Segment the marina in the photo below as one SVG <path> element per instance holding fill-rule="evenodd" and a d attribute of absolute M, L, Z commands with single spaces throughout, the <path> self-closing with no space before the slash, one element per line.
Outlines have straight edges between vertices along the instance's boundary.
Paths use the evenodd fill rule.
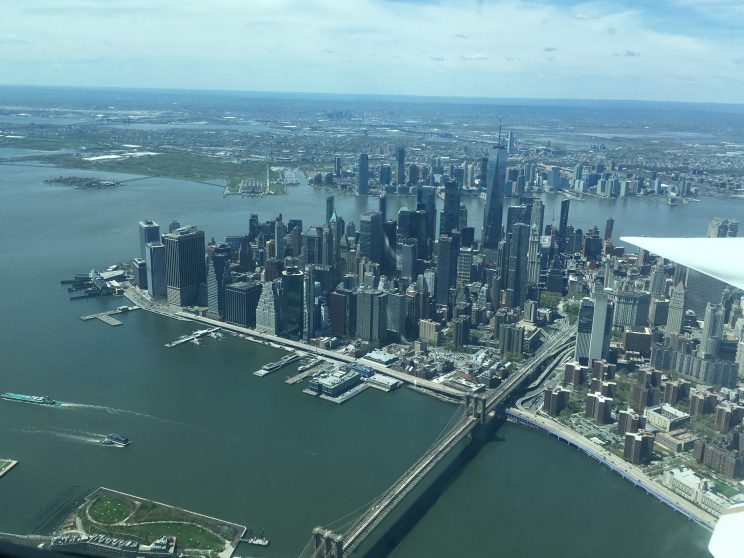
<path fill-rule="evenodd" d="M 278 361 L 270 363 L 268 363 L 253 374 L 259 377 L 263 377 L 267 375 L 277 371 L 297 361 L 301 358 L 299 354 L 293 353 L 288 355 L 287 355 Z"/>
<path fill-rule="evenodd" d="M 203 337 L 218 332 L 220 328 L 216 327 L 207 329 L 201 330 L 196 331 L 191 334 L 186 335 L 182 336 L 175 340 L 169 343 L 166 343 L 164 346 L 168 348 L 172 348 L 185 343 L 190 342 L 195 342 L 194 344 L 199 344 L 199 340 Z"/>

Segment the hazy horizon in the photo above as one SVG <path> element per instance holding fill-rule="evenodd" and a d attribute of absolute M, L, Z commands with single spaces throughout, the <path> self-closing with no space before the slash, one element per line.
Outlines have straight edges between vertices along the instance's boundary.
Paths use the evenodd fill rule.
<path fill-rule="evenodd" d="M 626 100 L 744 104 L 744 36 L 744 5 L 730 0 L 660 0 L 656 2 L 551 0 L 357 0 L 348 3 L 335 0 L 255 0 L 249 3 L 227 0 L 208 6 L 195 0 L 161 2 L 82 0 L 37 0 L 24 4 L 6 4 L 0 27 L 0 83 L 9 85 L 188 90 L 278 92 L 320 94 L 360 94 L 491 99 Z"/>

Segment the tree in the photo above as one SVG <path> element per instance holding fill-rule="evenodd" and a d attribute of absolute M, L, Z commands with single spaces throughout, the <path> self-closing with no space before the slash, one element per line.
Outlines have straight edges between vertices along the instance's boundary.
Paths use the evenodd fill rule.
<path fill-rule="evenodd" d="M 562 297 L 559 293 L 548 291 L 544 291 L 540 293 L 540 306 L 543 307 L 549 308 L 552 310 L 557 310 L 559 304 Z"/>

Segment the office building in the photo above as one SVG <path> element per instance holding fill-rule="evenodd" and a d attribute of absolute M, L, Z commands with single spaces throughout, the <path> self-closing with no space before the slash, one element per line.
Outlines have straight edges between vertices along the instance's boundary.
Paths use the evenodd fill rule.
<path fill-rule="evenodd" d="M 387 293 L 363 286 L 357 291 L 356 324 L 356 337 L 362 340 L 367 341 L 376 345 L 381 345 L 386 342 L 387 334 L 387 304 L 388 298 Z"/>
<path fill-rule="evenodd" d="M 435 290 L 435 300 L 438 305 L 447 305 L 449 301 L 449 289 L 455 286 L 457 277 L 457 260 L 459 252 L 459 235 L 452 236 L 440 236 L 437 246 L 437 260 Z"/>
<path fill-rule="evenodd" d="M 444 199 L 443 208 L 440 215 L 440 234 L 444 234 L 449 235 L 454 230 L 459 228 L 460 194 L 460 185 L 454 180 L 446 180 L 444 187 Z"/>
<path fill-rule="evenodd" d="M 378 212 L 372 210 L 361 215 L 360 220 L 359 242 L 358 246 L 360 255 L 364 256 L 374 263 L 382 264 L 383 260 L 383 230 L 382 215 Z"/>
<path fill-rule="evenodd" d="M 586 297 L 581 300 L 578 313 L 577 322 L 576 358 L 585 365 L 589 363 L 592 330 L 594 309 L 594 301 L 590 298 Z"/>
<path fill-rule="evenodd" d="M 151 220 L 147 219 L 139 222 L 140 259 L 146 260 L 146 245 L 149 243 L 158 243 L 161 241 L 159 225 Z"/>
<path fill-rule="evenodd" d="M 592 318 L 592 328 L 589 351 L 588 363 L 590 364 L 595 360 L 607 359 L 612 331 L 614 308 L 613 304 L 609 302 L 609 294 L 608 290 L 597 290 L 595 296 L 593 313 Z"/>
<path fill-rule="evenodd" d="M 279 292 L 281 288 L 281 280 L 277 280 L 263 283 L 261 292 L 256 311 L 256 327 L 257 331 L 277 335 L 281 334 L 280 306 L 280 297 Z"/>
<path fill-rule="evenodd" d="M 147 243 L 146 248 L 147 288 L 152 300 L 161 300 L 166 299 L 167 295 L 166 255 L 165 247 L 160 241 L 153 243 Z"/>
<path fill-rule="evenodd" d="M 130 268 L 132 276 L 132 283 L 139 288 L 143 290 L 147 289 L 147 268 L 145 259 L 138 258 L 134 258 L 131 263 Z"/>
<path fill-rule="evenodd" d="M 489 150 L 486 180 L 486 201 L 484 210 L 483 225 L 481 241 L 484 250 L 496 250 L 501 239 L 502 231 L 504 187 L 506 178 L 507 151 L 504 145 L 500 144 Z"/>
<path fill-rule="evenodd" d="M 718 356 L 718 350 L 723 335 L 724 317 L 723 305 L 707 302 L 700 345 L 698 349 L 698 355 L 704 358 L 709 357 L 714 358 Z"/>
<path fill-rule="evenodd" d="M 686 308 L 686 292 L 683 283 L 679 282 L 676 287 L 672 288 L 667 320 L 665 331 L 668 335 L 679 334 L 682 330 Z"/>
<path fill-rule="evenodd" d="M 205 289 L 206 278 L 205 263 L 205 247 L 204 232 L 199 230 L 195 227 L 183 227 L 162 236 L 162 240 L 165 247 L 166 257 L 166 269 L 167 299 L 169 304 L 180 306 L 194 306 L 200 304 L 199 297 L 200 289 Z"/>
<path fill-rule="evenodd" d="M 296 267 L 289 267 L 282 272 L 281 282 L 280 303 L 280 318 L 282 335 L 287 336 L 298 336 L 301 334 L 303 325 L 303 282 L 304 274 Z"/>
<path fill-rule="evenodd" d="M 224 304 L 224 320 L 229 323 L 249 328 L 254 328 L 257 324 L 257 310 L 262 292 L 262 284 L 254 280 L 247 282 L 238 282 L 225 285 Z"/>
<path fill-rule="evenodd" d="M 708 228 L 708 237 L 712 238 L 735 237 L 738 235 L 738 221 L 735 219 L 723 219 L 715 216 L 711 221 Z"/>
<path fill-rule="evenodd" d="M 396 182 L 398 185 L 402 185 L 406 184 L 405 173 L 405 148 L 400 146 L 395 148 L 396 168 Z"/>
<path fill-rule="evenodd" d="M 213 319 L 223 319 L 225 315 L 225 285 L 231 283 L 231 277 L 229 257 L 229 247 L 225 244 L 213 245 L 209 247 L 206 259 L 206 276 L 208 316 Z"/>
<path fill-rule="evenodd" d="M 359 155 L 357 170 L 357 177 L 356 187 L 358 195 L 367 195 L 369 192 L 369 177 L 368 156 L 365 152 Z"/>

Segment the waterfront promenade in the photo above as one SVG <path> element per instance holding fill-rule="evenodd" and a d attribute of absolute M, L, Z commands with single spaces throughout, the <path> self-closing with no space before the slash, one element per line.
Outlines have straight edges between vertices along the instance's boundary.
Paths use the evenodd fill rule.
<path fill-rule="evenodd" d="M 689 519 L 710 530 L 714 529 L 717 521 L 715 517 L 701 509 L 644 473 L 641 469 L 606 450 L 602 447 L 558 422 L 546 417 L 515 408 L 511 408 L 506 411 L 509 420 L 542 430 L 563 440 L 612 469 L 626 479 L 684 515 Z"/>
<path fill-rule="evenodd" d="M 154 303 L 147 298 L 134 287 L 127 287 L 124 291 L 125 296 L 133 303 L 146 310 L 165 316 L 181 320 L 189 320 L 220 328 L 247 336 L 259 342 L 268 342 L 290 350 L 302 351 L 342 363 L 350 363 L 357 362 L 374 370 L 413 385 L 451 398 L 464 399 L 466 393 L 440 383 L 418 377 L 393 369 L 382 364 L 365 358 L 357 358 L 340 352 L 324 349 L 298 341 L 224 322 L 186 312 L 178 308 L 170 307 L 165 304 Z"/>

